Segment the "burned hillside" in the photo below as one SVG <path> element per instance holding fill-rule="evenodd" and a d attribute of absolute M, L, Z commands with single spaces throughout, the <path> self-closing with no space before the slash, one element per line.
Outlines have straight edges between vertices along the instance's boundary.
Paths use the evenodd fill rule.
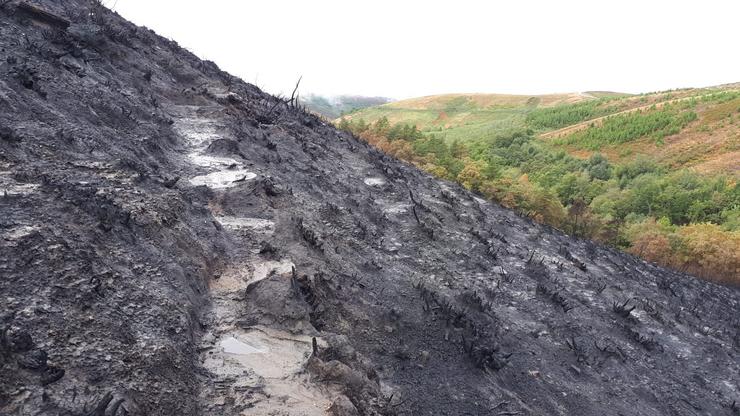
<path fill-rule="evenodd" d="M 0 11 L 0 214 L 0 414 L 17 415 L 421 415 L 730 415 L 740 413 L 740 292 L 663 269 L 611 249 L 566 236 L 389 157 L 348 134 L 339 131 L 289 101 L 262 92 L 146 29 L 133 25 L 94 1 L 60 1 L 3 2 Z"/>

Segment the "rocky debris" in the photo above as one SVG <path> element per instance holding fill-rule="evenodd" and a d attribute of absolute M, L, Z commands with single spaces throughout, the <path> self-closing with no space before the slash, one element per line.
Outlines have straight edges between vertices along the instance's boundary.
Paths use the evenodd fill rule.
<path fill-rule="evenodd" d="M 0 302 L 0 414 L 173 415 L 283 414 L 402 415 L 433 414 L 563 414 L 596 415 L 733 414 L 739 401 L 740 297 L 739 291 L 669 271 L 588 241 L 576 240 L 488 202 L 451 183 L 443 183 L 335 129 L 292 102 L 269 96 L 142 27 L 135 27 L 96 2 L 36 0 L 27 4 L 70 22 L 66 28 L 18 13 L 21 1 L 4 2 L 0 5 L 1 78 L 0 85 Z"/>
<path fill-rule="evenodd" d="M 332 416 L 359 416 L 359 412 L 349 399 L 345 396 L 341 395 L 334 400 L 330 406 L 329 411 Z"/>

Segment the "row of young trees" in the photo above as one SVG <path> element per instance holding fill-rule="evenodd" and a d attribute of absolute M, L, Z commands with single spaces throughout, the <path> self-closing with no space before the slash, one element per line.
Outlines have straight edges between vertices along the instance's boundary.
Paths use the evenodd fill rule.
<path fill-rule="evenodd" d="M 620 144 L 648 136 L 652 137 L 657 141 L 661 141 L 664 137 L 678 133 L 684 127 L 689 123 L 697 119 L 697 114 L 691 110 L 681 110 L 678 105 L 666 104 L 662 109 L 651 108 L 644 111 L 640 110 L 632 113 L 610 116 L 606 118 L 600 126 L 583 130 L 575 133 L 563 139 L 565 143 L 596 151 L 606 144 Z"/>
<path fill-rule="evenodd" d="M 465 143 L 455 141 L 448 143 L 439 135 L 422 133 L 413 126 L 400 124 L 392 125 L 384 117 L 372 123 L 342 119 L 337 127 L 351 132 L 389 154 L 412 163 L 438 177 L 459 182 L 464 186 L 521 213 L 580 237 L 590 238 L 619 247 L 652 261 L 718 281 L 740 283 L 740 188 L 724 177 L 704 177 L 688 171 L 668 172 L 648 159 L 638 158 L 629 163 L 615 166 L 598 153 L 586 161 L 573 158 L 563 151 L 556 151 L 534 138 L 531 131 L 513 131 L 483 140 Z"/>
<path fill-rule="evenodd" d="M 579 103 L 537 108 L 528 113 L 526 119 L 526 124 L 536 129 L 555 129 L 575 124 L 583 121 L 602 116 L 618 111 L 619 107 L 615 105 L 605 105 L 611 100 L 607 99 L 598 99 L 600 100 L 584 101 Z"/>

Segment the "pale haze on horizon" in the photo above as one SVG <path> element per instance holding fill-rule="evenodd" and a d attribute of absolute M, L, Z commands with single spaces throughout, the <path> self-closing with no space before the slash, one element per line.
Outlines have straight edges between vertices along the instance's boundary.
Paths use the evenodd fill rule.
<path fill-rule="evenodd" d="M 227 71 L 274 94 L 289 94 L 299 76 L 303 76 L 300 91 L 325 95 L 351 94 L 403 98 L 434 94 L 464 92 L 534 94 L 602 90 L 636 93 L 677 88 L 709 86 L 740 81 L 739 27 L 740 1 L 673 1 L 540 1 L 530 0 L 511 2 L 475 1 L 442 2 L 428 1 L 264 1 L 260 2 L 163 0 L 106 0 L 105 4 L 126 18 L 173 40 L 202 58 L 211 60 Z"/>

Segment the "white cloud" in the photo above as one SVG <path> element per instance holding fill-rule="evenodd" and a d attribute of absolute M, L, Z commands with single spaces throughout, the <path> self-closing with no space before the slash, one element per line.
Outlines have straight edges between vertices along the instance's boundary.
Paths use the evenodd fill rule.
<path fill-rule="evenodd" d="M 449 92 L 539 93 L 596 90 L 639 92 L 690 86 L 703 86 L 740 81 L 740 57 L 738 53 L 740 4 L 737 0 L 674 1 L 652 0 L 579 1 L 524 0 L 512 1 L 339 1 L 260 1 L 118 0 L 114 7 L 122 16 L 171 38 L 203 58 L 213 60 L 224 69 L 273 93 L 290 92 L 299 75 L 303 75 L 302 91 L 324 94 L 382 95 L 398 98 Z"/>

